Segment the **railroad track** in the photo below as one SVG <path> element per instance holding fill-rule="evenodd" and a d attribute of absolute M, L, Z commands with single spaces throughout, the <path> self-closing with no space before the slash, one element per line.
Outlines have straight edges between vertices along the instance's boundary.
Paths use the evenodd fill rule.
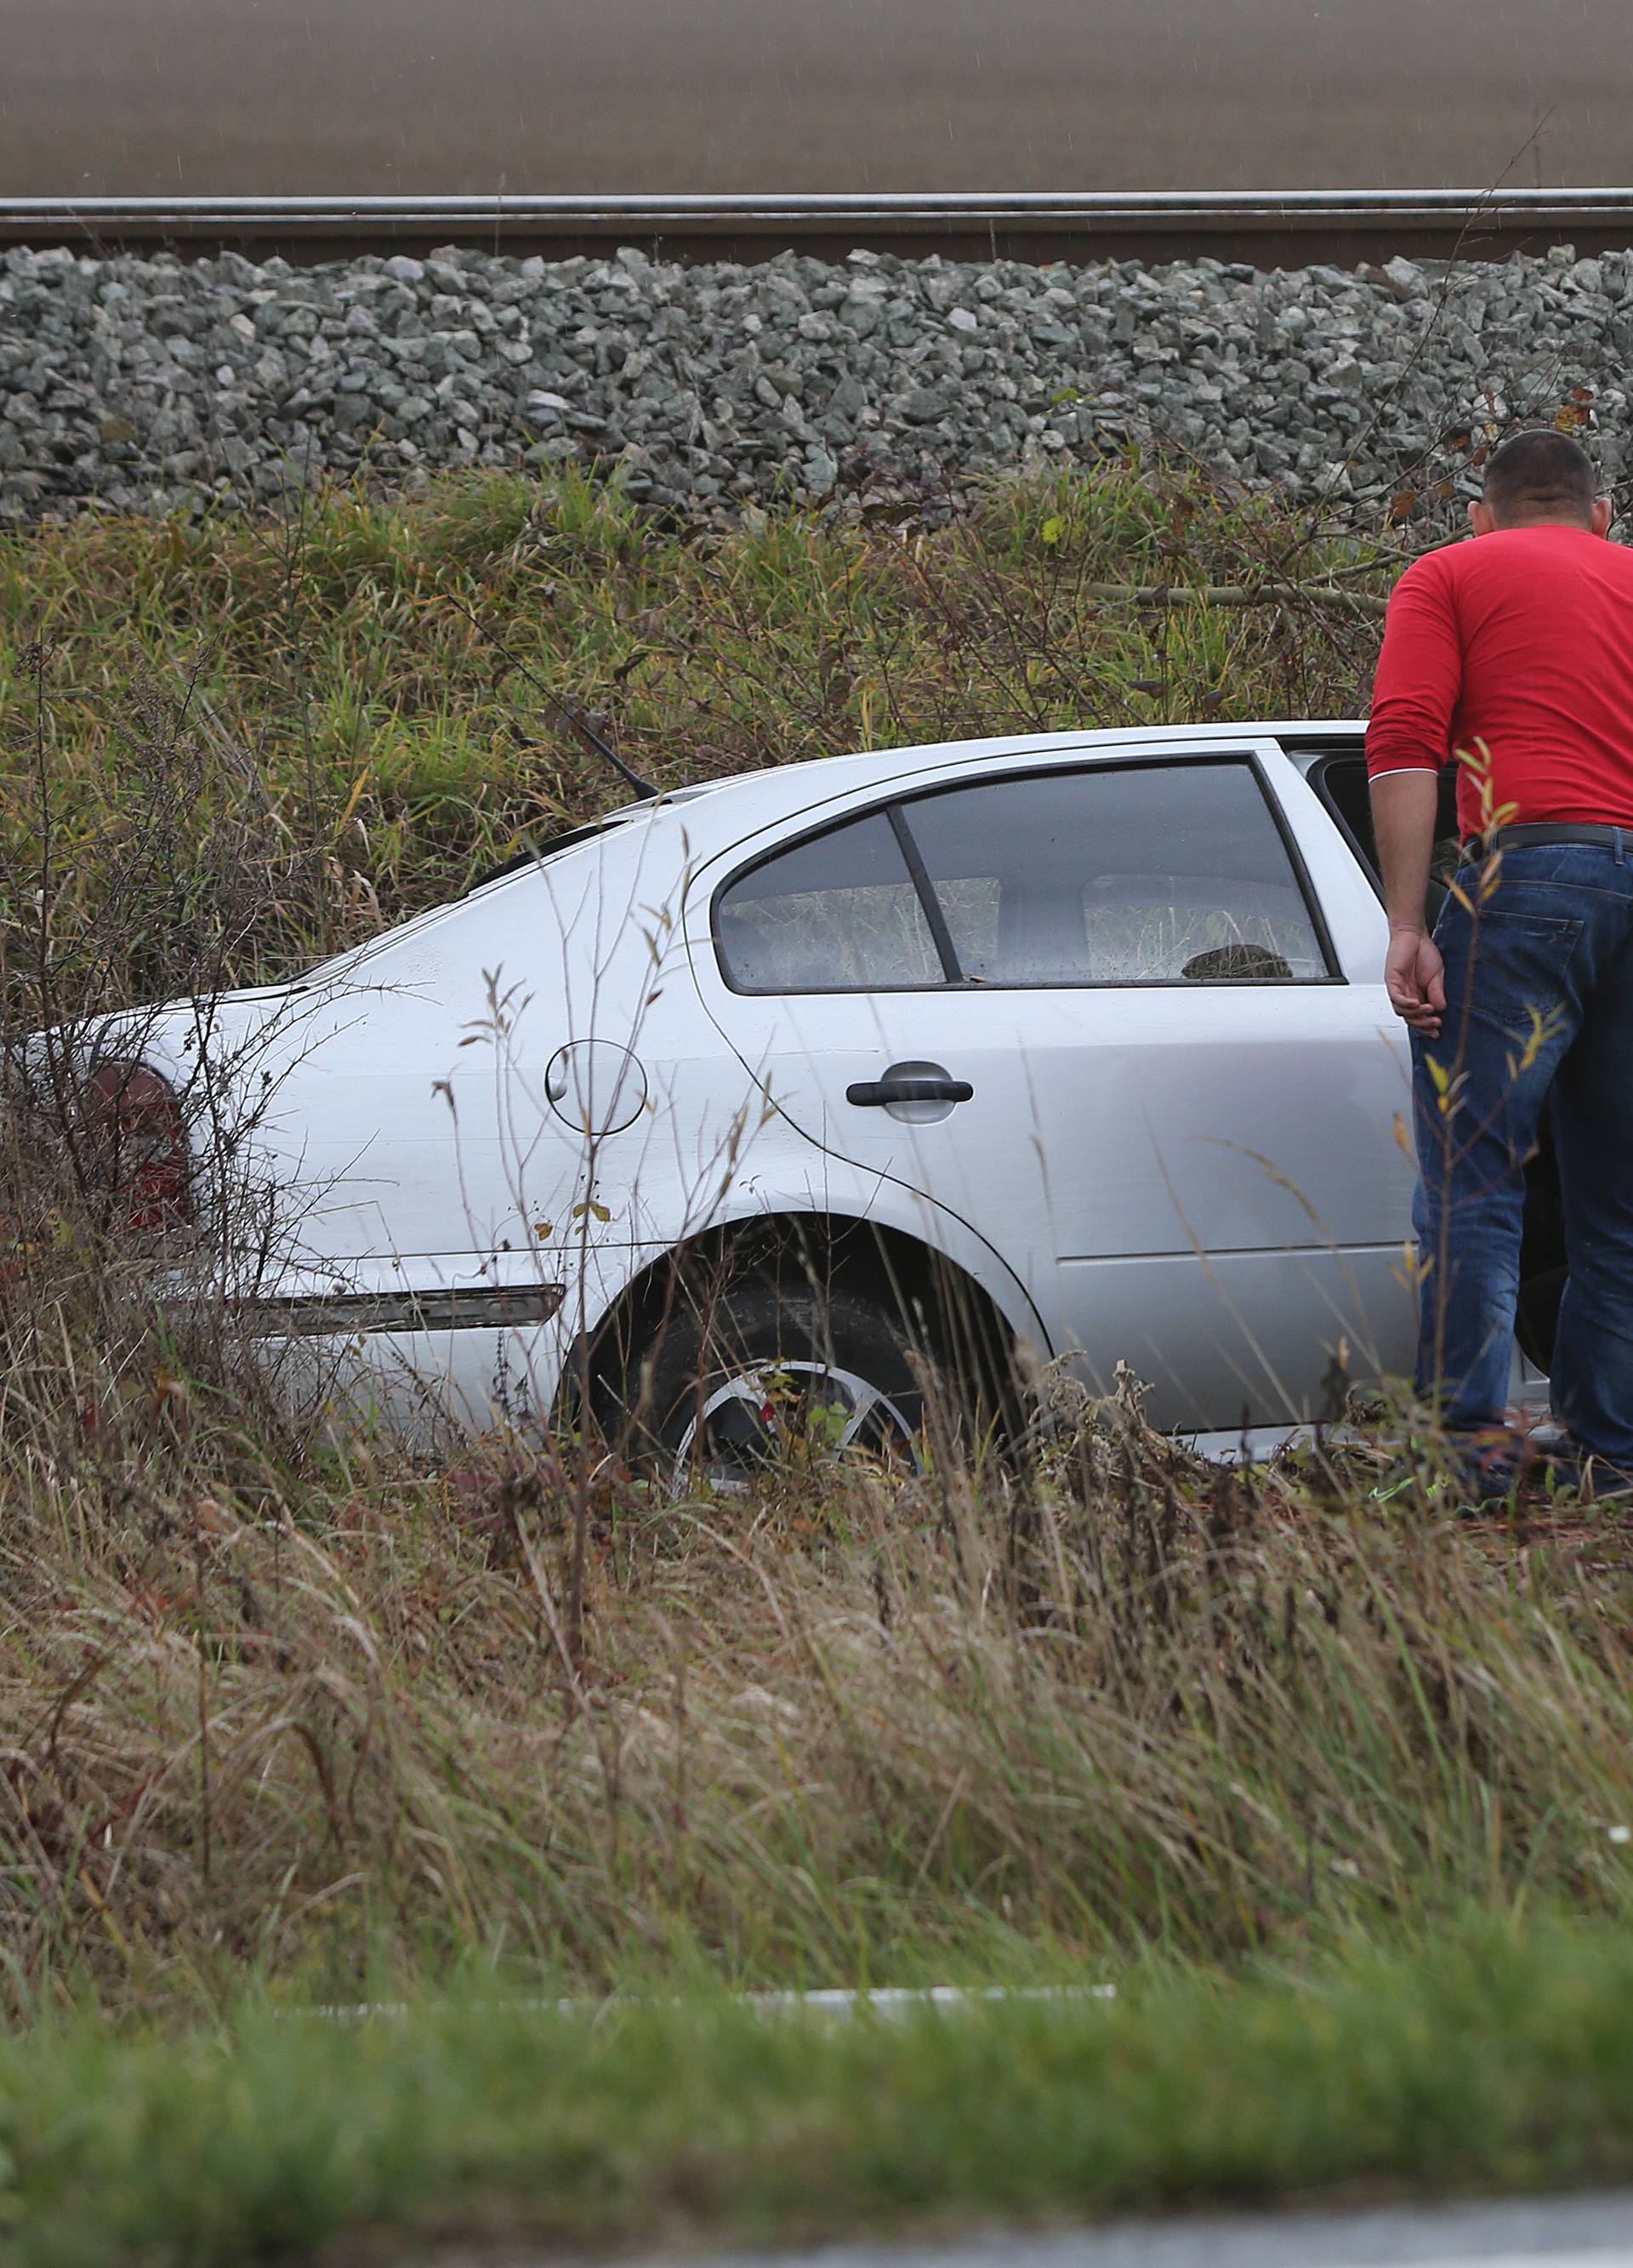
<path fill-rule="evenodd" d="M 505 195 L 11 198 L 0 201 L 0 245 L 62 246 L 86 251 L 174 249 L 196 254 L 224 248 L 308 260 L 448 243 L 555 256 L 631 246 L 676 259 L 758 259 L 791 247 L 834 257 L 855 248 L 965 257 L 1175 259 L 1205 254 L 1269 265 L 1461 254 L 1489 259 L 1570 240 L 1583 253 L 1633 246 L 1633 188 L 1484 191 L 1452 189 L 1219 192 L 611 196 Z"/>

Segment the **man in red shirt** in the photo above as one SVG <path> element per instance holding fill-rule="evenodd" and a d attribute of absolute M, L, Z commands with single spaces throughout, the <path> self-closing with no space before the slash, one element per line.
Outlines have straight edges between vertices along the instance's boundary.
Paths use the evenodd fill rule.
<path fill-rule="evenodd" d="M 1551 1095 L 1570 1265 L 1551 1372 L 1555 1410 L 1578 1457 L 1633 1475 L 1633 550 L 1606 541 L 1611 512 L 1580 445 L 1553 430 L 1519 433 L 1492 453 L 1471 519 L 1476 540 L 1425 555 L 1402 575 L 1390 603 L 1367 742 L 1372 803 L 1390 929 L 1385 977 L 1393 1005 L 1412 1028 L 1419 1183 L 1416 1217 L 1422 1285 L 1417 1384 L 1465 1455 L 1482 1496 L 1511 1485 L 1520 1447 L 1506 1417 L 1526 1167 Z M 1463 861 L 1431 937 L 1424 918 L 1441 767 L 1456 761 Z"/>

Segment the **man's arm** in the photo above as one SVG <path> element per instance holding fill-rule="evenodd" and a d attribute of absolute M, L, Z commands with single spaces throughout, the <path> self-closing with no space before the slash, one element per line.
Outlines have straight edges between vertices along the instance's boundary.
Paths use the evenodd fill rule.
<path fill-rule="evenodd" d="M 1426 902 L 1438 809 L 1439 773 L 1450 753 L 1452 724 L 1462 681 L 1461 644 L 1444 553 L 1422 558 L 1401 578 L 1391 599 L 1376 679 L 1367 749 L 1375 839 L 1391 934 L 1384 974 L 1392 1005 L 1405 1021 L 1429 1037 L 1438 1036 L 1445 1005 L 1443 963 L 1428 930 Z"/>
<path fill-rule="evenodd" d="M 1423 770 L 1402 770 L 1374 778 L 1370 788 L 1374 833 L 1390 932 L 1384 976 L 1392 1006 L 1407 1023 L 1431 1038 L 1438 1037 L 1445 1001 L 1442 958 L 1426 926 L 1426 902 L 1438 802 L 1438 773 Z"/>

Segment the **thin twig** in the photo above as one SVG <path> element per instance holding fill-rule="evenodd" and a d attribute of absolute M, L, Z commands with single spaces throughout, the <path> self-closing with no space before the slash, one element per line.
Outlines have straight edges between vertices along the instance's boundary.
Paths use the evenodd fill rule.
<path fill-rule="evenodd" d="M 1258 585 L 1173 584 L 1137 585 L 1112 582 L 1089 582 L 1080 587 L 1088 596 L 1136 605 L 1206 605 L 1242 608 L 1309 604 L 1382 617 L 1388 601 L 1383 595 L 1345 591 L 1324 585 L 1293 584 L 1262 584 Z"/>

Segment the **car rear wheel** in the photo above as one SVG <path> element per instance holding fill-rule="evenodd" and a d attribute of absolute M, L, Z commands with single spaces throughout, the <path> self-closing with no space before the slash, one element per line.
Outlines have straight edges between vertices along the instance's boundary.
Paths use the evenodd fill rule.
<path fill-rule="evenodd" d="M 678 1494 L 698 1485 L 744 1493 L 772 1469 L 815 1456 L 865 1459 L 901 1469 L 919 1469 L 932 1366 L 913 1351 L 908 1329 L 882 1304 L 861 1294 L 760 1278 L 702 1294 L 682 1288 L 670 1312 L 623 1370 L 623 1393 L 603 1414 L 604 1431 L 622 1433 L 627 1452 Z"/>

